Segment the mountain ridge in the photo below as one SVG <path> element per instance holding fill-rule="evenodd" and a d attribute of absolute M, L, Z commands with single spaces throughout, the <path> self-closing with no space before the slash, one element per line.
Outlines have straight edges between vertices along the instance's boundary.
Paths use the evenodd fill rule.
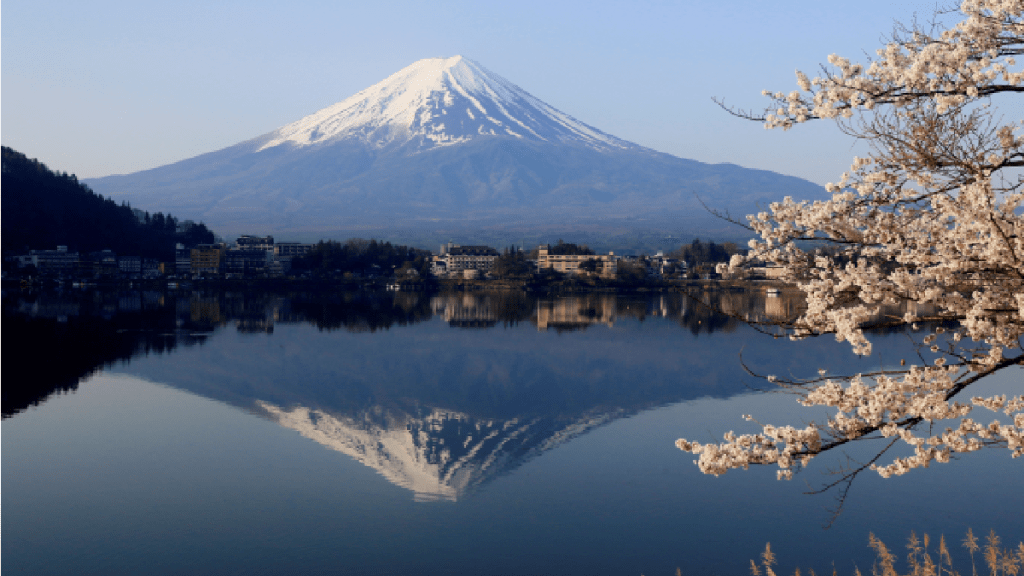
<path fill-rule="evenodd" d="M 608 226 L 648 228 L 683 234 L 724 227 L 700 203 L 739 215 L 764 209 L 766 203 L 786 197 L 824 198 L 824 189 L 798 178 L 726 164 L 707 164 L 666 154 L 611 136 L 550 106 L 466 57 L 420 60 L 359 93 L 276 130 L 229 147 L 142 172 L 88 180 L 96 190 L 150 209 L 170 210 L 208 223 L 222 233 L 274 233 L 306 238 L 351 235 L 386 235 L 400 229 L 413 229 L 440 237 L 475 230 L 573 227 L 596 231 Z"/>

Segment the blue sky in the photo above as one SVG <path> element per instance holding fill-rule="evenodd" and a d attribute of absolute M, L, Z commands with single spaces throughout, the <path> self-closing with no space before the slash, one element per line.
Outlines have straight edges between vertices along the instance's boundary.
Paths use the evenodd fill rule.
<path fill-rule="evenodd" d="M 783 3 L 747 1 L 691 2 L 636 1 L 632 2 L 568 1 L 467 2 L 463 1 L 296 2 L 189 0 L 161 3 L 114 0 L 8 0 L 2 3 L 2 142 L 57 169 L 91 177 L 147 169 L 229 146 L 272 130 L 347 97 L 421 58 L 463 54 L 576 118 L 612 134 L 664 152 L 709 163 L 727 162 L 800 176 L 822 184 L 836 179 L 859 150 L 831 124 L 819 123 L 784 133 L 730 117 L 710 100 L 716 95 L 745 108 L 763 107 L 762 89 L 789 91 L 795 87 L 794 69 L 814 73 L 831 52 L 861 60 L 865 51 L 874 52 L 895 21 L 931 15 L 934 3 L 865 0 L 854 4 L 796 0 Z"/>

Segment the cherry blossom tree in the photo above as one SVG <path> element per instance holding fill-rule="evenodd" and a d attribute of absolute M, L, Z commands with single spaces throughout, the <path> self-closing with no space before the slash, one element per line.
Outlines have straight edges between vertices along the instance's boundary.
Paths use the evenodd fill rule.
<path fill-rule="evenodd" d="M 763 425 L 757 434 L 726 434 L 723 443 L 702 444 L 680 438 L 678 448 L 699 455 L 700 470 L 715 475 L 754 464 L 777 465 L 780 479 L 787 479 L 817 455 L 858 442 L 879 441 L 873 458 L 841 467 L 837 480 L 825 486 L 846 492 L 856 475 L 870 469 L 887 478 L 986 447 L 1006 448 L 1014 458 L 1024 455 L 1024 396 L 970 396 L 972 386 L 997 372 L 1010 370 L 1012 386 L 1024 389 L 1024 176 L 1024 143 L 1019 96 L 1024 92 L 1024 72 L 1014 59 L 1024 53 L 1024 0 L 965 0 L 958 10 L 938 13 L 932 27 L 903 27 L 864 65 L 833 55 L 819 78 L 797 72 L 798 91 L 766 93 L 772 103 L 763 114 L 731 110 L 734 114 L 785 130 L 810 120 L 831 119 L 846 133 L 867 143 L 871 151 L 866 158 L 854 158 L 850 171 L 828 187 L 832 199 L 808 203 L 787 198 L 747 220 L 758 237 L 747 256 L 736 256 L 719 270 L 740 274 L 750 259 L 774 263 L 806 294 L 807 310 L 783 328 L 794 339 L 827 334 L 851 344 L 855 354 L 871 354 L 872 345 L 864 330 L 883 324 L 917 324 L 919 358 L 871 373 L 836 376 L 823 371 L 807 380 L 768 380 L 796 394 L 801 405 L 829 407 L 830 418 L 801 427 Z M 1018 117 L 1003 117 L 998 106 L 1004 105 Z"/>

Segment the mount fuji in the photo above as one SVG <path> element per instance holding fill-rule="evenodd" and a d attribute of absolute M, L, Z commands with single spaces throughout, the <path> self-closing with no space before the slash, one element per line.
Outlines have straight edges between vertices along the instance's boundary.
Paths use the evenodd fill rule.
<path fill-rule="evenodd" d="M 163 211 L 201 221 L 225 236 L 242 233 L 275 235 L 312 240 L 326 236 L 394 236 L 402 231 L 443 238 L 476 230 L 516 232 L 548 230 L 558 232 L 642 229 L 688 233 L 720 229 L 724 223 L 710 216 L 700 203 L 734 214 L 747 214 L 783 197 L 820 198 L 825 191 L 813 183 L 793 177 L 726 164 L 710 165 L 661 153 L 612 136 L 554 108 L 470 59 L 459 56 L 420 60 L 380 82 L 340 102 L 262 136 L 219 150 L 151 170 L 87 180 L 93 190 L 152 212 Z"/>

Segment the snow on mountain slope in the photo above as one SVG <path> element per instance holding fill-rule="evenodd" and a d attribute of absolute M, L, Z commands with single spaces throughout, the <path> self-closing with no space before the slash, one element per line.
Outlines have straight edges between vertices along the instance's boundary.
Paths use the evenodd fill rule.
<path fill-rule="evenodd" d="M 285 408 L 260 400 L 255 403 L 273 421 L 329 448 L 345 454 L 375 470 L 395 485 L 411 490 L 418 501 L 446 500 L 455 501 L 477 487 L 519 466 L 529 459 L 626 414 L 622 411 L 591 413 L 574 420 L 532 418 L 507 420 L 477 419 L 463 413 L 436 408 L 418 416 L 390 412 L 367 414 L 355 418 L 300 406 Z"/>
<path fill-rule="evenodd" d="M 298 146 L 307 146 L 342 139 L 357 139 L 375 148 L 412 143 L 423 148 L 456 144 L 481 136 L 498 135 L 550 142 L 577 142 L 598 149 L 640 149 L 636 145 L 607 134 L 553 108 L 475 62 L 461 56 L 420 60 L 349 98 L 268 134 L 261 150 L 287 143 Z"/>

